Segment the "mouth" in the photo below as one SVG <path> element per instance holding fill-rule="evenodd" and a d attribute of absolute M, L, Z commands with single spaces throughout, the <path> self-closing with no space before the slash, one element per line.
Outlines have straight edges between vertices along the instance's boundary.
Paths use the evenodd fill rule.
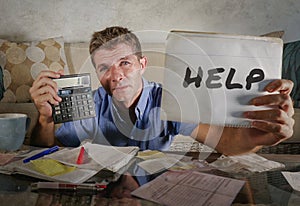
<path fill-rule="evenodd" d="M 121 92 L 125 90 L 130 86 L 126 85 L 124 86 L 118 86 L 114 88 L 113 87 L 113 92 Z"/>

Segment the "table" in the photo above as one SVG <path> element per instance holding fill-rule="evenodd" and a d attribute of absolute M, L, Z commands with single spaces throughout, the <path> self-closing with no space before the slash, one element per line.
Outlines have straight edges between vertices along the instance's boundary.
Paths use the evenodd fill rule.
<path fill-rule="evenodd" d="M 131 174 L 135 173 L 136 166 L 134 163 L 126 173 L 122 175 L 115 181 L 110 182 L 105 190 L 98 192 L 73 192 L 52 190 L 46 191 L 32 192 L 29 184 L 42 180 L 22 175 L 8 175 L 0 174 L 0 205 L 22 205 L 26 206 L 37 205 L 54 205 L 55 202 L 66 203 L 65 205 L 140 205 L 153 206 L 158 204 L 149 201 L 136 198 L 130 196 L 130 192 L 139 186 L 136 181 L 144 183 L 158 176 L 160 174 L 141 176 L 138 178 Z M 287 182 L 279 170 L 252 174 L 245 177 L 237 177 L 246 181 L 246 183 L 234 201 L 233 205 L 249 204 L 253 205 L 257 204 L 262 205 L 300 205 L 300 192 L 294 191 Z M 300 155 L 270 154 L 260 154 L 268 159 L 284 163 L 287 166 L 285 170 L 294 171 L 300 171 Z M 210 162 L 221 156 L 215 152 L 206 156 L 206 160 Z M 214 174 L 231 177 L 233 175 L 218 171 L 213 171 Z M 196 152 L 184 154 L 197 159 L 200 154 Z M 108 177 L 102 173 L 94 177 L 98 180 Z"/>

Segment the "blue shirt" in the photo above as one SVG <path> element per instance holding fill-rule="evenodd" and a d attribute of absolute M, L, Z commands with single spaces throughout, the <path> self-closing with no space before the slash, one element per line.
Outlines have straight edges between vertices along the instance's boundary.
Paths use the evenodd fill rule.
<path fill-rule="evenodd" d="M 190 135 L 193 130 L 197 127 L 197 124 L 191 124 L 162 120 L 160 118 L 160 111 L 162 92 L 162 88 L 160 84 L 148 81 L 143 78 L 143 88 L 142 93 L 135 109 L 136 121 L 134 125 L 125 119 L 114 105 L 111 98 L 102 87 L 95 91 L 94 96 L 96 116 L 97 117 L 64 123 L 55 133 L 60 142 L 66 146 L 74 147 L 79 146 L 81 141 L 89 139 L 94 143 L 117 146 L 137 146 L 142 150 L 150 149 L 153 150 L 167 150 L 170 146 L 175 135 L 179 134 L 186 135 Z"/>

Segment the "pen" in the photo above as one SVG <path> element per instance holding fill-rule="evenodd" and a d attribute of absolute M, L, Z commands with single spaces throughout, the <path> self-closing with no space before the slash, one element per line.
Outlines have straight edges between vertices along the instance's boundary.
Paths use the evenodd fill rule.
<path fill-rule="evenodd" d="M 99 183 L 91 184 L 85 183 L 79 184 L 69 183 L 51 182 L 36 182 L 38 183 L 33 183 L 31 184 L 31 188 L 32 190 L 45 189 L 52 189 L 71 190 L 88 190 L 97 191 L 105 189 L 108 186 L 105 184 L 97 184 Z"/>
<path fill-rule="evenodd" d="M 27 163 L 31 161 L 32 160 L 34 160 L 42 157 L 46 155 L 50 154 L 59 150 L 59 147 L 57 146 L 53 146 L 55 147 L 52 147 L 37 154 L 23 160 L 23 163 Z"/>

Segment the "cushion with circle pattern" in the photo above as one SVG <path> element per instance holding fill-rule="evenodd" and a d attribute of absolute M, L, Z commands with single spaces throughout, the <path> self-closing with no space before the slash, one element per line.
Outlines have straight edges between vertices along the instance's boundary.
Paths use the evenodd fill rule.
<path fill-rule="evenodd" d="M 62 37 L 58 37 L 56 38 L 51 38 L 39 41 L 29 42 L 16 42 L 0 39 L 0 65 L 3 69 L 3 79 L 5 91 L 1 102 L 31 102 L 31 98 L 29 93 L 29 89 L 41 70 L 51 70 L 56 71 L 60 69 L 64 69 L 66 74 L 67 68 L 64 47 L 64 42 Z"/>

